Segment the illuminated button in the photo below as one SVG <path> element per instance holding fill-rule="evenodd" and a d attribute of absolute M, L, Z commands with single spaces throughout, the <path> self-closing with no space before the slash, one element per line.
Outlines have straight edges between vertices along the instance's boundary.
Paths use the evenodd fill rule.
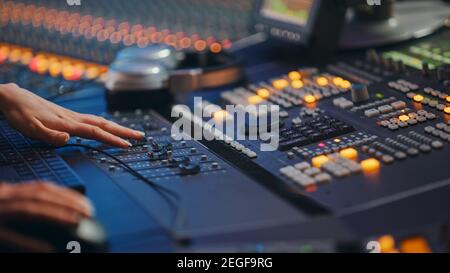
<path fill-rule="evenodd" d="M 318 77 L 316 80 L 316 82 L 318 85 L 324 87 L 322 86 L 327 86 L 329 83 L 328 79 L 324 77 Z"/>
<path fill-rule="evenodd" d="M 316 102 L 316 98 L 312 95 L 307 95 L 304 97 L 304 101 L 307 103 L 314 103 Z"/>
<path fill-rule="evenodd" d="M 345 89 L 349 89 L 352 85 L 350 81 L 344 80 L 340 86 L 341 88 Z"/>
<path fill-rule="evenodd" d="M 376 172 L 379 170 L 380 166 L 380 162 L 377 160 L 373 158 L 368 159 L 364 160 L 360 163 L 362 171 L 366 173 Z"/>
<path fill-rule="evenodd" d="M 447 96 L 446 100 L 449 104 L 450 102 L 450 96 Z"/>
<path fill-rule="evenodd" d="M 413 96 L 413 100 L 418 103 L 421 103 L 424 99 L 424 97 L 423 96 L 418 94 L 418 95 Z"/>
<path fill-rule="evenodd" d="M 432 252 L 427 241 L 422 237 L 413 237 L 403 240 L 400 244 L 400 251 L 403 253 L 430 253 Z"/>
<path fill-rule="evenodd" d="M 27 51 L 22 54 L 20 62 L 24 65 L 29 65 L 33 57 L 33 53 L 29 51 Z"/>
<path fill-rule="evenodd" d="M 450 115 L 450 107 L 446 107 L 444 110 L 444 114 L 445 113 Z"/>
<path fill-rule="evenodd" d="M 344 79 L 340 77 L 337 77 L 333 78 L 333 84 L 337 86 L 341 86 L 344 80 Z"/>
<path fill-rule="evenodd" d="M 406 122 L 410 119 L 408 115 L 402 115 L 397 118 L 402 122 Z"/>
<path fill-rule="evenodd" d="M 263 100 L 263 98 L 259 97 L 261 96 L 256 95 L 248 97 L 248 103 L 251 104 L 258 104 L 262 102 Z"/>
<path fill-rule="evenodd" d="M 261 90 L 260 88 L 257 92 L 258 96 L 264 99 L 268 98 L 270 96 L 270 92 L 267 89 L 263 88 Z"/>
<path fill-rule="evenodd" d="M 214 112 L 213 115 L 214 120 L 220 122 L 226 119 L 227 119 L 228 115 L 228 112 L 224 110 L 219 110 L 221 111 Z"/>
<path fill-rule="evenodd" d="M 301 79 L 301 75 L 300 73 L 296 71 L 293 71 L 289 73 L 288 76 L 290 80 L 294 81 L 299 80 Z"/>
<path fill-rule="evenodd" d="M 42 58 L 40 60 L 39 58 L 36 64 L 36 72 L 40 74 L 45 74 L 48 70 L 49 66 L 49 62 L 46 59 Z"/>
<path fill-rule="evenodd" d="M 94 79 L 98 77 L 100 73 L 99 69 L 97 67 L 93 66 L 89 67 L 86 71 L 86 77 L 89 79 Z"/>
<path fill-rule="evenodd" d="M 340 155 L 345 158 L 352 160 L 356 159 L 358 155 L 358 151 L 353 148 L 348 148 L 340 151 Z"/>
<path fill-rule="evenodd" d="M 285 88 L 289 85 L 289 82 L 287 80 L 283 79 L 278 79 L 280 80 L 275 80 L 273 83 L 274 88 L 279 89 L 277 90 L 281 90 Z"/>
<path fill-rule="evenodd" d="M 387 253 L 391 252 L 395 250 L 395 239 L 390 235 L 385 235 L 378 238 L 378 242 L 380 246 L 380 251 L 383 253 Z"/>
<path fill-rule="evenodd" d="M 319 168 L 324 164 L 328 162 L 329 162 L 330 159 L 326 156 L 324 155 L 320 155 L 322 156 L 319 156 L 312 158 L 312 165 L 317 168 Z"/>
<path fill-rule="evenodd" d="M 13 63 L 15 63 L 19 61 L 20 61 L 22 54 L 22 50 L 15 48 L 17 49 L 14 49 L 10 52 L 9 57 L 9 61 Z"/>
<path fill-rule="evenodd" d="M 304 85 L 302 81 L 300 80 L 295 80 L 291 82 L 291 86 L 294 88 L 298 89 L 303 87 Z"/>
<path fill-rule="evenodd" d="M 58 62 L 55 62 L 51 63 L 51 64 L 49 68 L 49 74 L 53 77 L 57 77 L 61 74 L 62 68 L 61 64 Z"/>

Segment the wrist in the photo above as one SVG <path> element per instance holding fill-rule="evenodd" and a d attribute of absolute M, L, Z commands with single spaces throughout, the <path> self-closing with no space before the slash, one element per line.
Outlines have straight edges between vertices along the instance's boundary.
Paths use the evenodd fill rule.
<path fill-rule="evenodd" d="M 14 96 L 18 95 L 14 93 L 19 89 L 17 85 L 13 84 L 0 84 L 0 111 L 7 109 L 11 104 L 11 100 Z"/>

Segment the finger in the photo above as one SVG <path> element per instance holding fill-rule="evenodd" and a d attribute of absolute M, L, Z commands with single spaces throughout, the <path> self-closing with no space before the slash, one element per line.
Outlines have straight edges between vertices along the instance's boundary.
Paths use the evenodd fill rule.
<path fill-rule="evenodd" d="M 79 213 L 73 210 L 67 209 L 67 208 L 44 202 L 35 200 L 16 200 L 8 202 L 4 202 L 0 208 L 0 213 L 4 219 L 4 221 L 9 221 L 13 220 L 22 221 L 36 220 L 45 221 L 66 226 L 75 226 L 83 216 Z"/>
<path fill-rule="evenodd" d="M 19 252 L 52 252 L 53 250 L 52 246 L 46 242 L 31 238 L 8 229 L 0 227 L 0 250 L 14 251 Z"/>
<path fill-rule="evenodd" d="M 145 137 L 145 133 L 135 130 L 130 129 L 113 122 L 107 120 L 101 117 L 96 116 L 92 115 L 80 115 L 80 121 L 87 124 L 91 125 L 96 126 L 114 135 L 124 138 L 129 138 L 139 140 Z"/>
<path fill-rule="evenodd" d="M 98 127 L 86 124 L 80 123 L 71 124 L 68 128 L 68 132 L 73 135 L 76 135 L 85 138 L 96 140 L 110 145 L 119 147 L 123 148 L 127 148 L 133 146 L 129 142 L 123 139 L 105 131 Z"/>
<path fill-rule="evenodd" d="M 75 191 L 57 186 L 47 182 L 33 182 L 14 186 L 9 189 L 8 197 L 3 196 L 0 200 L 0 204 L 13 200 L 31 200 L 40 201 L 55 205 L 64 207 L 67 209 L 73 210 L 86 217 L 93 217 L 93 207 L 88 199 L 79 193 Z"/>
<path fill-rule="evenodd" d="M 32 134 L 28 137 L 34 138 L 36 139 L 55 146 L 62 146 L 66 144 L 69 140 L 71 136 L 67 133 L 48 128 L 42 124 L 43 123 L 36 119 L 35 118 L 30 126 L 30 128 L 29 133 Z"/>

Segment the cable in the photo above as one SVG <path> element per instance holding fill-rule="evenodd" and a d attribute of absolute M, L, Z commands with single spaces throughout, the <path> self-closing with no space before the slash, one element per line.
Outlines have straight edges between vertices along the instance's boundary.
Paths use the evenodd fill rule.
<path fill-rule="evenodd" d="M 125 162 L 113 155 L 100 149 L 88 145 L 82 144 L 68 144 L 61 147 L 55 149 L 74 147 L 82 148 L 98 152 L 110 158 L 118 163 L 131 174 L 144 182 L 148 185 L 152 187 L 175 211 L 175 215 L 173 223 L 173 229 L 178 230 L 181 225 L 184 225 L 186 217 L 181 207 L 169 197 L 176 199 L 178 203 L 181 197 L 175 192 L 169 189 L 159 185 L 147 178 L 131 167 Z M 180 243 L 185 244 L 190 240 L 186 237 L 181 237 L 170 229 L 166 228 L 161 224 L 162 227 L 171 238 L 176 241 Z"/>

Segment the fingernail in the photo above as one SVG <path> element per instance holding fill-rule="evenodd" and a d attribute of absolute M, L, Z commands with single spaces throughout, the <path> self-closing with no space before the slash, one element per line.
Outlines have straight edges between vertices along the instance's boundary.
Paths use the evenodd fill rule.
<path fill-rule="evenodd" d="M 141 131 L 135 131 L 143 137 L 147 136 L 146 135 L 146 133 Z"/>
<path fill-rule="evenodd" d="M 85 199 L 87 200 L 87 204 L 88 204 L 91 216 L 91 217 L 95 217 L 96 215 L 96 211 L 94 206 L 92 202 L 88 199 Z"/>
<path fill-rule="evenodd" d="M 130 147 L 134 146 L 128 141 L 124 141 L 126 140 L 122 141 L 129 147 Z"/>
<path fill-rule="evenodd" d="M 68 134 L 64 134 L 64 142 L 66 143 L 70 140 L 70 136 Z"/>

